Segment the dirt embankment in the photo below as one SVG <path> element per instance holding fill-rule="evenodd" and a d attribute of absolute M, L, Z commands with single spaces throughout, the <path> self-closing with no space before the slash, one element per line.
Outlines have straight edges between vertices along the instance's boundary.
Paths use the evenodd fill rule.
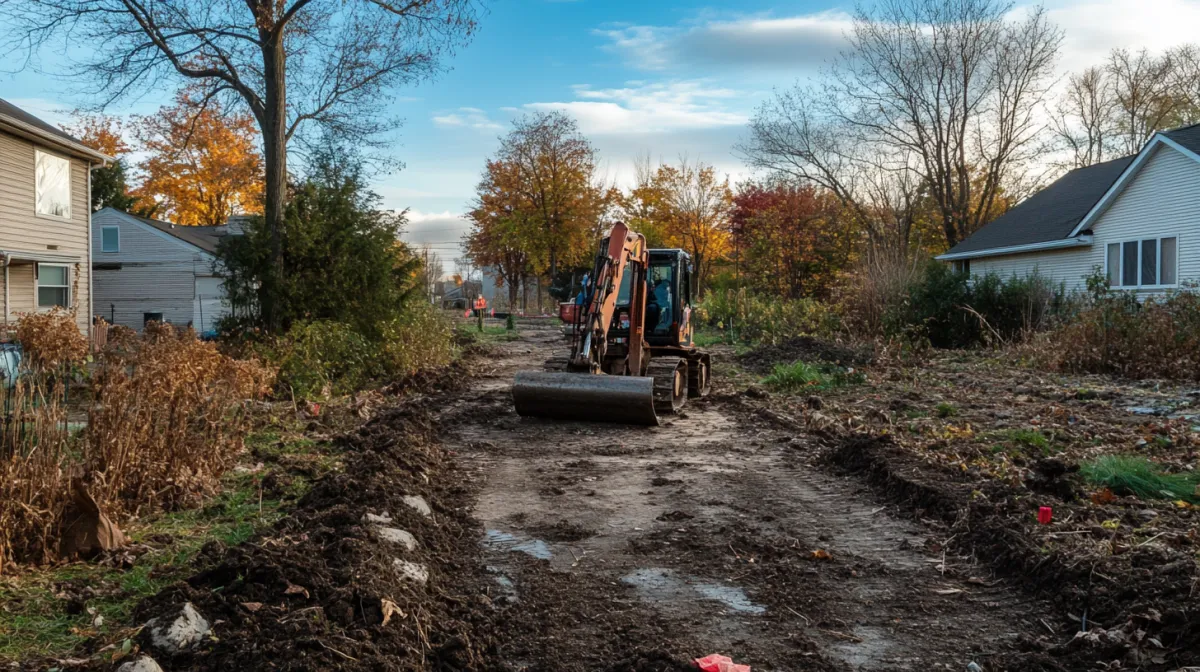
<path fill-rule="evenodd" d="M 1196 509 L 1183 500 L 1141 499 L 1086 482 L 1078 466 L 1106 454 L 1138 454 L 1182 470 L 1194 465 L 1194 422 L 1188 414 L 1188 393 L 1165 386 L 1132 384 L 1105 377 L 1058 377 L 1008 364 L 987 352 L 938 355 L 914 369 L 884 362 L 870 369 L 867 385 L 829 391 L 814 411 L 810 399 L 781 397 L 741 402 L 758 407 L 759 417 L 806 429 L 833 470 L 860 478 L 911 518 L 942 529 L 951 553 L 975 557 L 1008 582 L 1047 602 L 1050 608 L 1026 617 L 1044 627 L 1022 643 L 1023 657 L 1008 668 L 1068 670 L 1107 669 L 1175 670 L 1200 664 L 1200 613 L 1194 609 L 1195 590 L 1200 581 L 1197 563 Z M 1048 525 L 1038 523 L 1039 507 L 1050 507 L 1054 517 Z"/>
<path fill-rule="evenodd" d="M 487 597 L 481 568 L 475 561 L 480 530 L 469 514 L 471 485 L 437 441 L 438 431 L 433 421 L 436 399 L 420 395 L 381 412 L 363 426 L 337 439 L 344 450 L 344 471 L 319 481 L 272 533 L 233 548 L 210 547 L 200 559 L 209 568 L 140 605 L 139 616 L 146 620 L 188 601 L 213 625 L 212 636 L 192 651 L 169 658 L 153 652 L 168 670 L 484 670 L 492 661 L 494 610 Z M 463 384 L 463 371 L 454 371 L 423 382 L 426 391 L 445 392 Z M 384 530 L 401 530 L 411 535 L 412 549 L 407 538 Z M 382 518 L 369 523 L 368 513 Z"/>

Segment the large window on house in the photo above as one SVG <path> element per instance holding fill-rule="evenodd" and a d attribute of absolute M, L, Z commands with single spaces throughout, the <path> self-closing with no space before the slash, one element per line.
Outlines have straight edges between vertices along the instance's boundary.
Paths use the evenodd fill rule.
<path fill-rule="evenodd" d="M 1131 288 L 1142 287 L 1169 287 L 1177 284 L 1177 237 L 1164 237 L 1112 243 L 1106 247 L 1106 273 L 1110 286 Z"/>
<path fill-rule="evenodd" d="M 120 230 L 118 226 L 103 226 L 101 229 L 101 251 L 104 253 L 116 253 L 120 251 Z"/>
<path fill-rule="evenodd" d="M 69 307 L 70 303 L 70 276 L 69 267 L 65 265 L 38 263 L 36 280 L 38 308 Z"/>
<path fill-rule="evenodd" d="M 71 218 L 71 168 L 69 160 L 55 155 L 35 150 L 36 214 L 65 218 Z"/>

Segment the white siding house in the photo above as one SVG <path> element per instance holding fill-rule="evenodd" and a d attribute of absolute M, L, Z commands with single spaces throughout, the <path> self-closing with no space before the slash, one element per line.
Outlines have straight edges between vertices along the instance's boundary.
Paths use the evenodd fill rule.
<path fill-rule="evenodd" d="M 180 326 L 191 325 L 200 333 L 212 330 L 217 320 L 228 313 L 215 256 L 216 246 L 221 237 L 230 233 L 226 227 L 187 227 L 139 217 L 111 208 L 105 208 L 92 215 L 95 312 L 105 319 L 140 331 L 147 321 L 164 321 Z"/>
<path fill-rule="evenodd" d="M 1138 155 L 1070 172 L 938 258 L 967 267 L 974 278 L 991 272 L 1004 277 L 1037 273 L 1071 290 L 1084 288 L 1085 277 L 1100 268 L 1113 287 L 1150 295 L 1179 287 L 1184 282 L 1200 282 L 1200 125 L 1157 134 Z"/>

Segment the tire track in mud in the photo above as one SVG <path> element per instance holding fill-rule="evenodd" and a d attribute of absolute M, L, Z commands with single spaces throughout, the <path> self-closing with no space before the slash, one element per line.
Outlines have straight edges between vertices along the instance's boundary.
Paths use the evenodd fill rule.
<path fill-rule="evenodd" d="M 495 582 L 493 599 L 502 606 L 501 656 L 510 670 L 679 669 L 672 662 L 720 651 L 758 670 L 904 670 L 963 669 L 972 659 L 986 669 L 1003 669 L 990 661 L 1013 654 L 1037 622 L 1028 615 L 1043 607 L 991 579 L 971 558 L 946 556 L 936 532 L 897 516 L 859 483 L 829 475 L 816 464 L 817 450 L 800 438 L 740 417 L 722 401 L 692 401 L 684 414 L 657 428 L 521 419 L 512 410 L 508 388 L 515 370 L 535 367 L 563 346 L 557 333 L 528 331 L 521 340 L 505 344 L 492 362 L 494 369 L 441 413 L 446 443 L 482 482 L 473 513 L 488 531 L 480 542 Z"/>

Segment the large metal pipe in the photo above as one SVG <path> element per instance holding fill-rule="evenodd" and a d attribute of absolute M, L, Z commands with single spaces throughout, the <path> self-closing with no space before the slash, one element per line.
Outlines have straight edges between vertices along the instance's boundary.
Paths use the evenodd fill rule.
<path fill-rule="evenodd" d="M 654 409 L 653 378 L 573 373 L 523 371 L 516 374 L 512 390 L 516 411 L 523 416 L 533 416 L 572 420 L 595 421 L 647 425 L 657 425 L 659 421 Z"/>

